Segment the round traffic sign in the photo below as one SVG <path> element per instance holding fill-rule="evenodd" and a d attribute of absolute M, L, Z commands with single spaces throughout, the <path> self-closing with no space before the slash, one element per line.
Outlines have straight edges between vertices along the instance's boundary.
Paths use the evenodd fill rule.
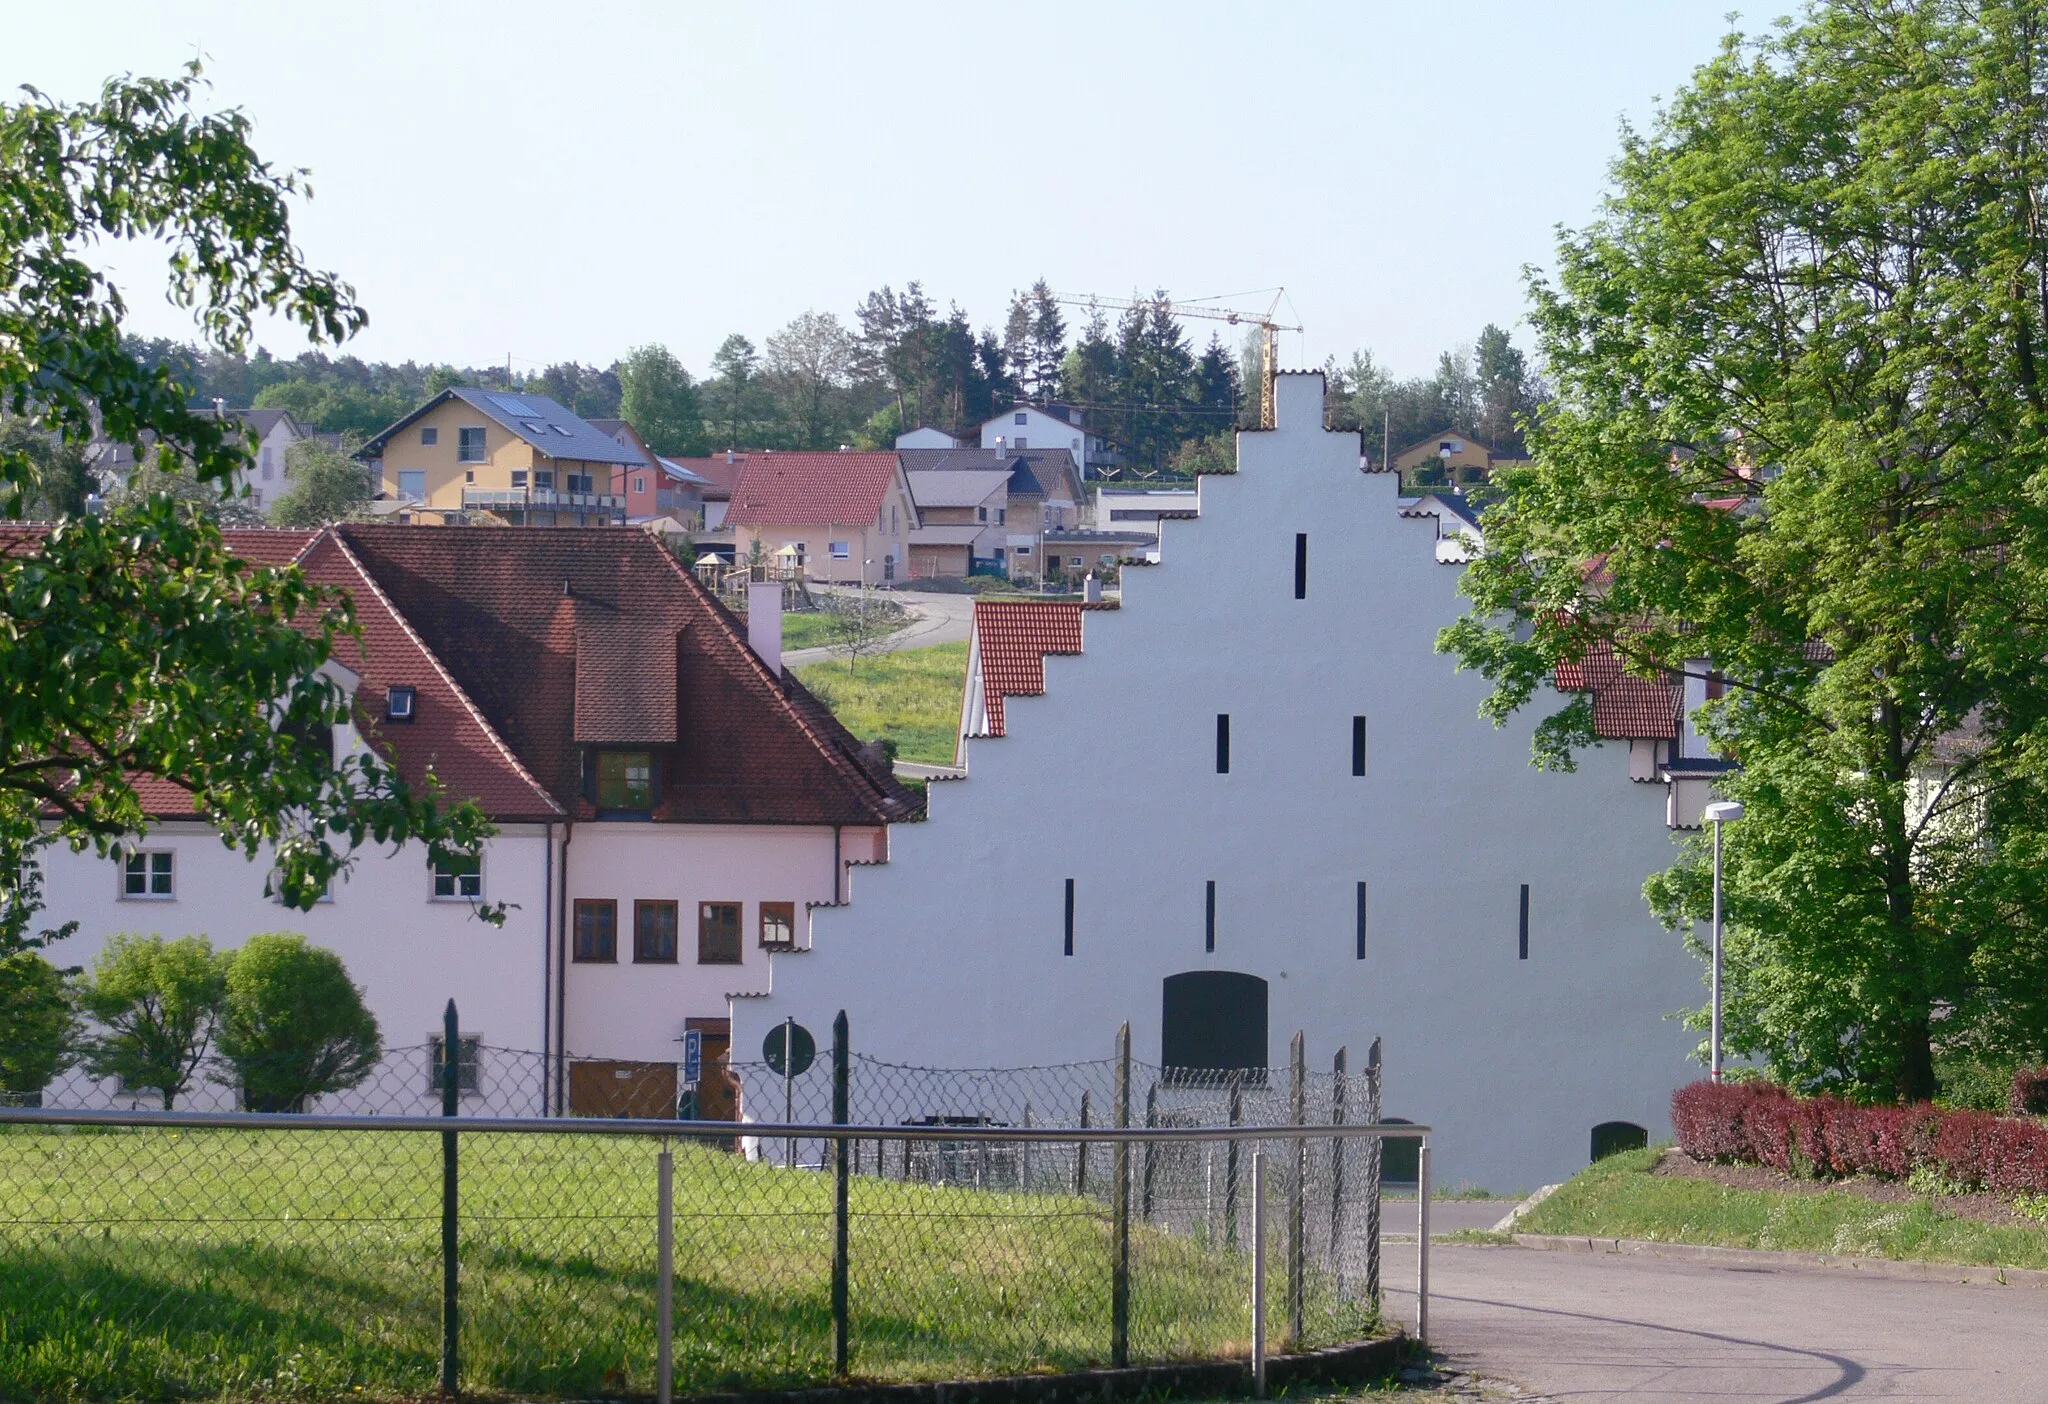
<path fill-rule="evenodd" d="M 773 1072 L 779 1075 L 797 1076 L 803 1074 L 813 1063 L 816 1051 L 814 1038 L 808 1030 L 799 1024 L 788 1023 L 774 1026 L 768 1034 L 763 1044 L 763 1058 Z M 785 1075 L 785 1038 L 789 1042 L 787 1068 Z"/>

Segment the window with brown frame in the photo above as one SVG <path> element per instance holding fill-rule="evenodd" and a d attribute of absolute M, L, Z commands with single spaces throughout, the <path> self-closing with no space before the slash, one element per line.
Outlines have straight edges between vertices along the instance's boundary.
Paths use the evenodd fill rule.
<path fill-rule="evenodd" d="M 574 960 L 578 962 L 616 962 L 617 904 L 614 900 L 580 899 L 574 902 Z"/>
<path fill-rule="evenodd" d="M 635 961 L 641 963 L 675 963 L 678 959 L 678 904 L 672 901 L 636 901 L 634 905 L 635 925 Z"/>
<path fill-rule="evenodd" d="M 760 945 L 768 950 L 790 950 L 795 948 L 795 902 L 767 902 L 759 903 Z"/>
<path fill-rule="evenodd" d="M 698 963 L 703 964 L 736 964 L 742 961 L 741 939 L 742 903 L 700 902 Z"/>

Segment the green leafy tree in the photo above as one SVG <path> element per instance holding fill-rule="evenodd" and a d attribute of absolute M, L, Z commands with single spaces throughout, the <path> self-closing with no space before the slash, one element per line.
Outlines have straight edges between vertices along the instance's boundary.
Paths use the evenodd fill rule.
<path fill-rule="evenodd" d="M 693 455 L 705 452 L 704 426 L 697 389 L 688 372 L 664 345 L 650 344 L 633 349 L 619 368 L 620 393 L 619 414 L 632 425 L 658 455 Z"/>
<path fill-rule="evenodd" d="M 87 510 L 87 502 L 98 486 L 84 446 L 67 442 L 27 419 L 0 413 L 0 454 L 23 465 L 22 479 L 13 485 L 8 515 L 44 520 L 78 516 Z"/>
<path fill-rule="evenodd" d="M 363 510 L 374 497 L 377 487 L 368 468 L 341 449 L 318 439 L 304 439 L 291 444 L 286 451 L 285 489 L 271 505 L 270 520 L 279 526 L 316 527 L 343 521 Z"/>
<path fill-rule="evenodd" d="M 335 951 L 309 945 L 304 937 L 290 932 L 254 935 L 227 960 L 218 1042 L 247 1111 L 300 1112 L 311 1098 L 357 1087 L 369 1077 L 383 1054 L 379 1026 Z"/>
<path fill-rule="evenodd" d="M 0 959 L 0 1097 L 17 1102 L 37 1097 L 64 1066 L 71 1051 L 76 1016 L 62 974 L 46 959 L 34 951 L 18 951 Z"/>
<path fill-rule="evenodd" d="M 107 494 L 106 503 L 117 515 L 159 501 L 169 501 L 190 517 L 215 526 L 253 526 L 262 524 L 265 518 L 241 489 L 223 492 L 219 486 L 202 481 L 192 468 L 159 444 L 147 452 L 122 482 Z"/>
<path fill-rule="evenodd" d="M 852 340 L 843 324 L 832 313 L 805 312 L 765 341 L 767 372 L 792 448 L 825 449 L 835 446 L 844 425 L 853 358 Z"/>
<path fill-rule="evenodd" d="M 707 387 L 708 416 L 714 435 L 730 447 L 740 447 L 751 424 L 757 391 L 759 355 L 752 341 L 735 332 L 722 342 L 712 361 L 712 378 Z"/>
<path fill-rule="evenodd" d="M 2048 1051 L 2048 391 L 2048 226 L 2037 215 L 2048 180 L 2048 115 L 2037 81 L 2048 68 L 2048 28 L 2040 5 L 1842 2 L 1754 41 L 1731 37 L 1646 134 L 1626 134 L 1603 217 L 1561 243 L 1555 282 L 1536 280 L 1534 321 L 1555 397 L 1531 428 L 1538 466 L 1502 473 L 1483 556 L 1463 577 L 1473 610 L 1441 642 L 1496 684 L 1484 711 L 1497 719 L 1537 699 L 1558 663 L 1611 647 L 1638 673 L 1712 671 L 1728 684 L 1701 721 L 1741 766 L 1721 787 L 1749 811 L 1728 833 L 1728 1044 L 1794 1085 L 1913 1100 L 1937 1093 L 1937 1061 L 1971 1053 L 2038 1060 Z M 1683 927 L 1707 911 L 1707 847 L 1697 841 L 1647 892 L 1664 919 Z M 1538 726 L 1538 761 L 1561 766 L 1594 738 L 1588 698 L 1576 695 Z"/>
<path fill-rule="evenodd" d="M 112 937 L 75 989 L 79 1009 L 96 1025 L 84 1043 L 84 1065 L 95 1077 L 120 1077 L 125 1087 L 156 1089 L 167 1111 L 188 1088 L 208 1053 L 225 996 L 226 961 L 204 936 L 187 936 L 168 941 L 161 937 L 124 934 Z"/>
<path fill-rule="evenodd" d="M 146 823 L 136 778 L 151 775 L 179 784 L 232 847 L 273 856 L 278 894 L 291 906 L 309 907 L 362 842 L 421 840 L 438 859 L 477 853 L 490 827 L 472 804 L 442 812 L 435 793 L 413 794 L 386 758 L 368 753 L 331 768 L 291 736 L 347 717 L 347 698 L 317 671 L 354 629 L 346 599 L 311 587 L 297 571 L 254 567 L 230 554 L 213 522 L 158 493 L 0 545 L 0 955 L 35 940 L 40 851 L 54 841 L 105 852 Z M 210 346 L 240 356 L 259 310 L 282 315 L 322 341 L 346 337 L 365 322 L 346 285 L 305 265 L 292 241 L 287 206 L 301 176 L 267 166 L 248 145 L 249 119 L 237 110 L 203 116 L 193 110 L 197 65 L 178 80 L 113 79 L 93 101 L 63 105 L 29 89 L 24 101 L 0 107 L 0 189 L 0 407 L 58 443 L 82 447 L 100 433 L 141 453 L 152 442 L 174 450 L 181 475 L 218 492 L 249 464 L 251 450 L 235 422 L 195 408 L 176 366 L 139 357 L 121 331 L 122 295 L 83 255 L 107 241 L 152 240 L 170 248 L 170 297 L 193 311 Z M 40 479 L 33 449 L 0 441 L 0 495 L 17 501 Z"/>

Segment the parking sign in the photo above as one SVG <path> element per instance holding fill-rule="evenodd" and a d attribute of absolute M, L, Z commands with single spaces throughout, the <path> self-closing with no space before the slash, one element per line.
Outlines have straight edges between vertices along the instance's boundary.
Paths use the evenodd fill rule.
<path fill-rule="evenodd" d="M 701 1080 L 702 1066 L 702 1031 L 693 1029 L 686 1031 L 683 1037 L 683 1079 L 685 1083 L 694 1086 Z"/>

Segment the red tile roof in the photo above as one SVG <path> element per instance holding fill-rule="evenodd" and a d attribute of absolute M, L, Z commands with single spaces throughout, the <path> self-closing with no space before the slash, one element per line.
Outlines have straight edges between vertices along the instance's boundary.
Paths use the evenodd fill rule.
<path fill-rule="evenodd" d="M 357 675 L 355 724 L 366 740 L 394 762 L 409 785 L 421 790 L 431 774 L 451 798 L 475 800 L 492 819 L 504 822 L 558 820 L 566 814 L 493 730 L 334 534 L 316 530 L 229 529 L 222 536 L 236 555 L 266 566 L 300 565 L 310 581 L 344 590 L 352 600 L 361 637 L 338 639 L 333 660 Z M 155 818 L 190 816 L 199 812 L 190 792 L 170 781 L 145 775 L 130 777 L 146 813 Z M 416 690 L 414 721 L 401 726 L 383 723 L 388 688 L 411 685 Z"/>
<path fill-rule="evenodd" d="M 1610 643 L 1599 642 L 1577 663 L 1560 663 L 1555 670 L 1555 684 L 1562 691 L 1591 691 L 1594 698 L 1594 727 L 1596 735 L 1606 739 L 1677 738 L 1683 686 L 1675 679 L 1648 680 L 1625 672 L 1620 659 Z"/>
<path fill-rule="evenodd" d="M 893 452 L 816 452 L 766 453 L 749 458 L 733 489 L 726 522 L 732 525 L 761 527 L 857 525 L 875 520 L 892 480 L 900 470 L 898 456 Z"/>
<path fill-rule="evenodd" d="M 635 731 L 659 721 L 672 684 L 674 746 L 669 752 L 656 820 L 705 823 L 878 824 L 915 817 L 918 802 L 792 677 L 771 674 L 745 642 L 742 626 L 651 535 L 631 527 L 532 531 L 349 525 L 337 533 L 499 735 L 557 801 L 579 818 L 595 813 L 583 796 L 577 701 L 582 690 L 588 715 L 593 667 L 616 686 L 651 687 L 631 703 L 607 701 L 604 725 Z M 635 640 L 643 654 L 627 659 Z"/>
<path fill-rule="evenodd" d="M 990 736 L 1005 735 L 1004 697 L 1016 695 L 1042 695 L 1044 688 L 1043 656 L 1047 654 L 1080 654 L 1082 650 L 1081 606 L 1076 603 L 977 600 L 974 609 L 974 625 L 980 661 L 984 701 Z"/>

